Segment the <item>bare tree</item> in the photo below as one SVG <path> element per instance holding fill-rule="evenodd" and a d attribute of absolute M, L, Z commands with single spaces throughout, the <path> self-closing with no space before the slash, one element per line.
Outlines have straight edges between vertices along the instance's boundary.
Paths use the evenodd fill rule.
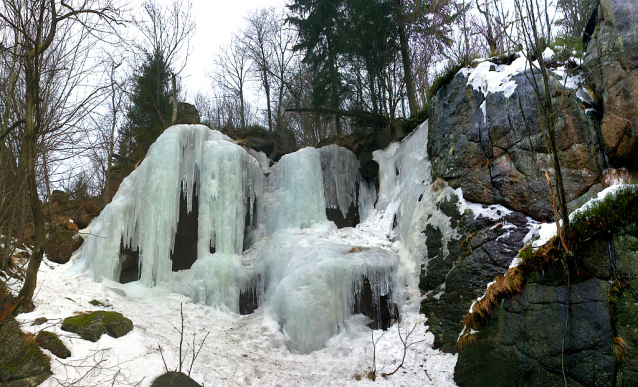
<path fill-rule="evenodd" d="M 565 190 L 563 182 L 555 131 L 558 116 L 560 109 L 555 109 L 552 99 L 552 92 L 550 88 L 550 73 L 546 66 L 543 53 L 551 36 L 551 29 L 543 31 L 542 27 L 543 13 L 539 0 L 515 0 L 516 11 L 521 18 L 517 24 L 518 35 L 523 41 L 526 58 L 530 69 L 528 78 L 534 90 L 540 115 L 539 120 L 548 138 L 548 147 L 554 172 L 554 183 L 556 195 L 556 202 L 555 209 L 557 225 L 566 250 L 568 251 L 568 244 L 565 239 L 569 234 L 569 220 Z M 540 74 L 540 83 L 535 74 L 535 73 Z M 545 16 L 545 20 L 549 20 L 549 16 Z M 548 13 L 546 8 L 544 14 Z"/>
<path fill-rule="evenodd" d="M 77 85 L 71 75 L 84 70 L 83 66 L 88 64 L 88 42 L 81 39 L 104 33 L 104 28 L 117 21 L 117 12 L 111 3 L 86 0 L 79 2 L 58 2 L 54 0 L 28 1 L 24 0 L 3 0 L 0 6 L 0 18 L 14 38 L 10 43 L 10 50 L 18 59 L 22 80 L 17 82 L 22 89 L 19 111 L 24 115 L 8 128 L 19 128 L 21 140 L 19 147 L 19 169 L 25 171 L 24 176 L 20 174 L 16 177 L 27 182 L 29 205 L 33 218 L 35 233 L 35 246 L 26 273 L 24 284 L 19 294 L 19 299 L 28 304 L 33 296 L 37 281 L 37 276 L 47 239 L 47 231 L 38 186 L 38 164 L 46 154 L 47 141 L 64 132 L 74 113 L 78 116 L 86 116 L 94 106 L 90 103 L 84 104 L 77 100 L 94 101 L 101 88 L 89 90 L 86 99 L 77 97 Z M 73 96 L 77 102 L 73 103 Z"/>
<path fill-rule="evenodd" d="M 177 77 L 183 70 L 187 63 L 190 40 L 195 31 L 195 23 L 191 14 L 192 3 L 173 0 L 172 4 L 165 8 L 157 4 L 152 0 L 146 0 L 143 6 L 145 13 L 143 17 L 136 19 L 136 23 L 146 41 L 138 47 L 149 55 L 160 54 L 171 71 L 173 108 L 172 117 L 172 124 L 176 124 L 178 101 L 178 86 Z M 161 86 L 158 81 L 158 91 Z"/>
<path fill-rule="evenodd" d="M 237 100 L 239 105 L 240 124 L 242 128 L 246 128 L 247 119 L 246 114 L 247 113 L 245 96 L 251 62 L 250 52 L 239 36 L 234 35 L 229 45 L 221 48 L 221 52 L 215 61 L 217 67 L 217 71 L 213 76 L 216 83 L 227 96 Z"/>
<path fill-rule="evenodd" d="M 252 69 L 256 72 L 265 94 L 267 107 L 266 109 L 268 128 L 271 132 L 273 128 L 272 119 L 271 96 L 271 88 L 273 73 L 274 48 L 271 43 L 276 27 L 273 22 L 272 17 L 274 10 L 266 8 L 254 12 L 247 17 L 248 26 L 243 32 L 246 50 L 253 63 Z"/>

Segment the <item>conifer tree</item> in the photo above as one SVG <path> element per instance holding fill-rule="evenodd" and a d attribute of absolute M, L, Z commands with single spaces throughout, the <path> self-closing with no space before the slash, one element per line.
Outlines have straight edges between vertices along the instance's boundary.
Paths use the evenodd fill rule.
<path fill-rule="evenodd" d="M 122 129 L 120 146 L 120 155 L 133 160 L 139 160 L 143 158 L 151 145 L 170 124 L 172 112 L 170 90 L 170 71 L 161 52 L 157 51 L 151 55 L 147 55 L 145 62 L 142 64 L 134 81 L 134 86 L 131 99 L 131 103 L 127 109 L 127 122 Z"/>

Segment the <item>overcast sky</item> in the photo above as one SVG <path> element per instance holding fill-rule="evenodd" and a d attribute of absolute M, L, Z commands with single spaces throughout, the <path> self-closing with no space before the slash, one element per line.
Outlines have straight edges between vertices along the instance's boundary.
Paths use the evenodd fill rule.
<path fill-rule="evenodd" d="M 213 63 L 220 46 L 230 43 L 232 34 L 245 26 L 245 17 L 254 10 L 272 6 L 281 9 L 285 6 L 287 0 L 192 0 L 192 10 L 196 23 L 196 31 L 191 43 L 190 53 L 186 67 L 182 74 L 184 78 L 184 85 L 188 92 L 187 101 L 192 103 L 195 94 L 199 91 L 206 93 L 211 89 L 211 80 L 206 75 L 214 69 Z M 160 4 L 170 4 L 172 0 L 155 0 Z"/>

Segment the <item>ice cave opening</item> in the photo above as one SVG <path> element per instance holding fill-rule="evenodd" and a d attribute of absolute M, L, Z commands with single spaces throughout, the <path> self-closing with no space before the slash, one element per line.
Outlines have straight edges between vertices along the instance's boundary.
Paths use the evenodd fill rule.
<path fill-rule="evenodd" d="M 431 200 L 421 200 L 424 194 L 434 196 L 426 150 L 427 128 L 426 122 L 404 141 L 373 153 L 379 165 L 379 185 L 361 176 L 357 158 L 350 150 L 334 145 L 317 149 L 308 147 L 284 156 L 273 166 L 263 153 L 241 147 L 225 135 L 201 125 L 178 125 L 167 129 L 156 141 L 139 167 L 124 180 L 114 198 L 97 219 L 85 243 L 82 255 L 75 268 L 91 274 L 95 281 L 137 282 L 149 288 L 162 287 L 190 296 L 193 302 L 205 304 L 230 313 L 250 313 L 262 307 L 275 318 L 286 338 L 288 349 L 300 353 L 308 353 L 323 347 L 328 339 L 344 328 L 344 321 L 354 314 L 361 313 L 369 317 L 371 327 L 387 329 L 403 310 L 418 308 L 418 285 L 424 237 L 414 224 L 439 221 L 444 229 L 447 218 L 437 215 Z"/>

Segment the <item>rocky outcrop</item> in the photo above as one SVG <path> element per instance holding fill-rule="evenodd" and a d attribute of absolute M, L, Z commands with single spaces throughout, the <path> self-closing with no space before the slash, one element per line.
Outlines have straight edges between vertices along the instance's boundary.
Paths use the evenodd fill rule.
<path fill-rule="evenodd" d="M 602 107 L 603 115 L 601 125 L 602 136 L 610 164 L 615 167 L 638 168 L 638 35 L 635 22 L 638 15 L 638 6 L 636 2 L 617 0 L 600 1 L 598 13 L 599 23 L 595 34 L 588 44 L 584 67 L 587 69 L 588 78 L 598 103 Z"/>
<path fill-rule="evenodd" d="M 197 109 L 194 105 L 184 102 L 178 102 L 177 111 L 177 119 L 176 124 L 201 124 L 199 111 Z"/>
<path fill-rule="evenodd" d="M 132 321 L 121 314 L 117 312 L 107 311 L 98 311 L 90 313 L 82 314 L 75 316 L 65 318 L 60 329 L 70 332 L 77 333 L 83 339 L 95 342 L 99 340 L 103 333 L 112 337 L 117 338 L 125 335 L 133 329 L 133 325 Z"/>
<path fill-rule="evenodd" d="M 475 203 L 500 204 L 539 220 L 548 220 L 553 218 L 549 188 L 545 176 L 545 170 L 553 171 L 546 144 L 546 136 L 539 121 L 539 114 L 533 87 L 529 79 L 529 72 L 512 76 L 510 80 L 517 84 L 509 99 L 503 92 L 485 93 L 474 89 L 463 72 L 459 72 L 448 85 L 443 86 L 431 103 L 430 126 L 428 150 L 432 163 L 433 179 L 442 178 L 453 188 L 462 188 L 465 199 Z M 599 142 L 595 122 L 585 114 L 575 99 L 563 95 L 556 78 L 551 77 L 555 107 L 560 113 L 555 130 L 567 200 L 571 202 L 591 191 L 595 192 L 602 173 L 602 158 L 599 151 Z M 541 85 L 540 74 L 535 74 Z"/>
<path fill-rule="evenodd" d="M 49 261 L 61 264 L 67 263 L 69 260 L 73 252 L 81 246 L 82 240 L 77 235 L 79 230 L 77 225 L 74 222 L 67 218 L 58 218 L 50 224 L 49 231 L 50 238 L 46 247 L 46 254 Z"/>
<path fill-rule="evenodd" d="M 457 352 L 456 343 L 462 328 L 462 321 L 474 300 L 485 292 L 486 286 L 495 276 L 505 274 L 512 260 L 523 246 L 523 240 L 528 232 L 527 218 L 519 212 L 498 212 L 495 220 L 466 210 L 463 214 L 459 211 L 458 198 L 452 194 L 450 199 L 436 204 L 440 211 L 450 218 L 451 226 L 456 230 L 457 238 L 452 238 L 445 247 L 442 241 L 442 231 L 430 225 L 424 230 L 428 255 L 420 282 L 420 289 L 427 294 L 421 305 L 421 310 L 428 318 L 428 324 L 435 337 L 434 347 L 453 353 Z"/>
<path fill-rule="evenodd" d="M 50 365 L 49 359 L 44 355 L 36 343 L 33 337 L 27 338 L 24 333 L 20 330 L 20 324 L 12 317 L 9 318 L 0 324 L 0 386 L 7 387 L 33 387 L 38 385 L 51 376 Z"/>
<path fill-rule="evenodd" d="M 570 386 L 632 386 L 638 384 L 638 328 L 635 323 L 638 316 L 638 227 L 635 223 L 617 230 L 611 239 L 601 236 L 590 240 L 577 247 L 576 262 L 570 273 L 571 283 L 568 284 L 560 262 L 556 261 L 546 269 L 530 275 L 521 293 L 503 301 L 474 344 L 465 347 L 460 351 L 455 371 L 455 381 L 460 387 L 481 385 L 502 386 L 522 385 L 564 386 L 566 380 Z"/>
<path fill-rule="evenodd" d="M 263 152 L 267 157 L 276 162 L 284 155 L 295 151 L 298 149 L 294 132 L 288 129 L 284 129 L 279 131 L 268 131 L 258 126 L 254 126 L 244 129 L 225 133 L 239 144 L 247 148 L 251 148 L 258 152 Z"/>

